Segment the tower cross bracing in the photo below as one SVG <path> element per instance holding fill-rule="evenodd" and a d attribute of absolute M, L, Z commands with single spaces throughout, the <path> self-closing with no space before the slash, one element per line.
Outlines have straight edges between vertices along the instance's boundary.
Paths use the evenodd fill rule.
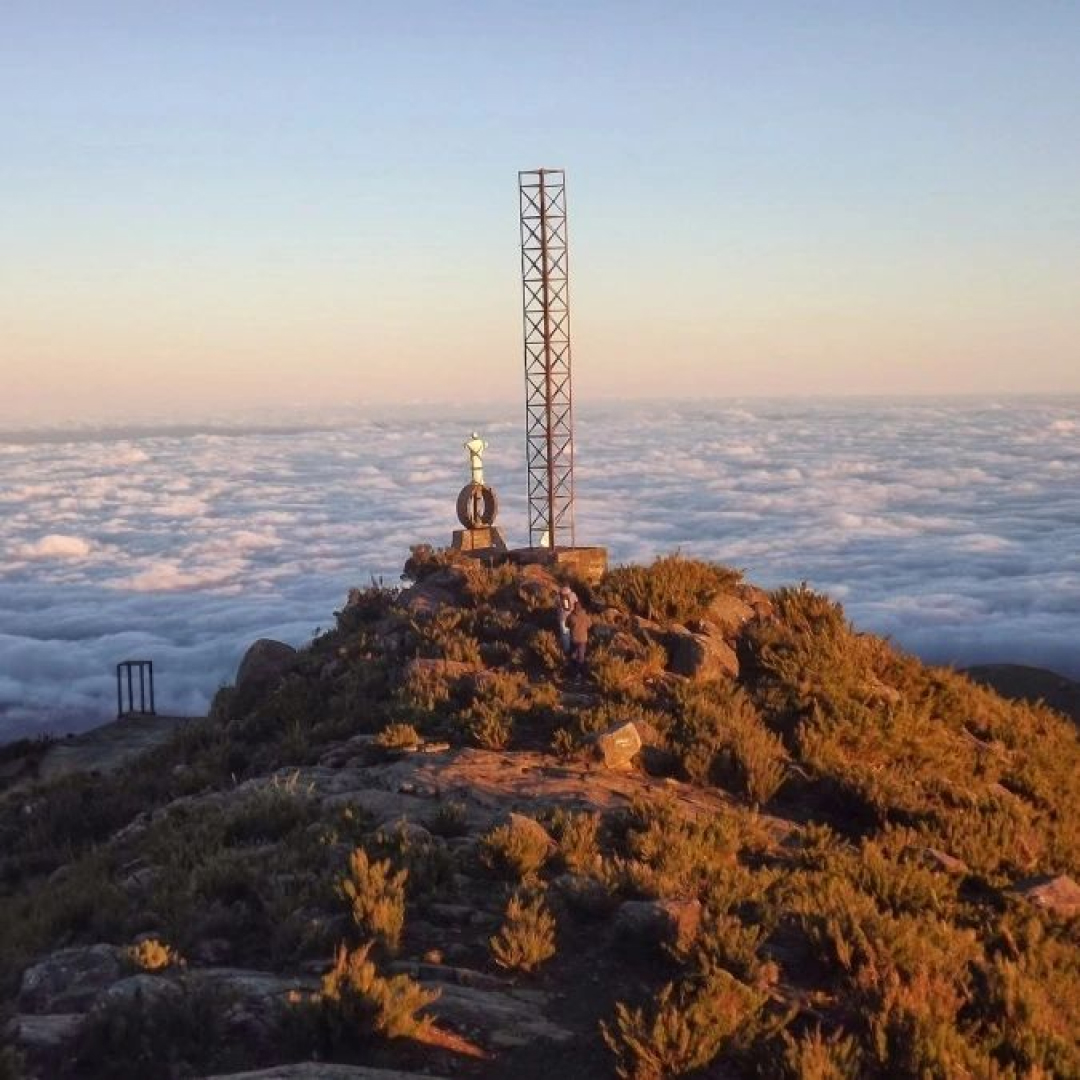
<path fill-rule="evenodd" d="M 523 294 L 524 350 L 526 390 L 526 449 L 528 480 L 528 517 L 530 546 L 574 546 L 574 465 L 566 193 L 563 169 L 537 169 L 519 172 L 519 192 Z"/>

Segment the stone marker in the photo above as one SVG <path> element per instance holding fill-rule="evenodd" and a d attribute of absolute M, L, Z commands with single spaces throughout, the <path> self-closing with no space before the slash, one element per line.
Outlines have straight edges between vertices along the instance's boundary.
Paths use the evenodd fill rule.
<path fill-rule="evenodd" d="M 597 755 L 608 769 L 625 769 L 630 767 L 632 760 L 642 748 L 642 739 L 632 720 L 609 727 L 595 736 L 594 744 Z"/>

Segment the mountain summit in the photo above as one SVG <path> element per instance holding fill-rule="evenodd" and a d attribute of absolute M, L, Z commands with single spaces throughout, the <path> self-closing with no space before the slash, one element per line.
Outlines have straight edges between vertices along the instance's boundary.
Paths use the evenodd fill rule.
<path fill-rule="evenodd" d="M 1074 725 L 1044 704 L 1012 703 L 954 671 L 927 666 L 849 625 L 839 604 L 804 587 L 762 591 L 723 566 L 673 556 L 612 570 L 593 585 L 538 566 L 495 565 L 421 546 L 406 562 L 407 589 L 354 589 L 331 630 L 300 650 L 259 642 L 206 718 L 183 724 L 162 744 L 109 768 L 14 782 L 0 799 L 0 992 L 4 1006 L 0 1077 L 312 1077 L 401 1080 L 411 1077 L 806 1077 L 1038 1077 L 1080 1075 L 1078 736 Z M 568 666 L 559 634 L 557 597 L 566 583 L 592 618 L 585 673 Z"/>

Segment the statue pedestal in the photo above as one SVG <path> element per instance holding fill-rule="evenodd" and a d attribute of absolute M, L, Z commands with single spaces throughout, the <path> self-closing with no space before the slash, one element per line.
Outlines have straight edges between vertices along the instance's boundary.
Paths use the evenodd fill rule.
<path fill-rule="evenodd" d="M 537 564 L 548 567 L 558 567 L 568 570 L 571 574 L 593 585 L 598 584 L 606 572 L 608 564 L 608 553 L 605 547 L 592 546 L 590 547 L 561 547 L 557 548 L 539 547 L 515 549 L 509 553 L 510 561 L 519 565 Z"/>
<path fill-rule="evenodd" d="M 506 551 L 506 544 L 499 529 L 492 525 L 482 525 L 477 527 L 454 530 L 451 545 L 452 549 L 467 552 L 496 550 L 497 551 Z"/>

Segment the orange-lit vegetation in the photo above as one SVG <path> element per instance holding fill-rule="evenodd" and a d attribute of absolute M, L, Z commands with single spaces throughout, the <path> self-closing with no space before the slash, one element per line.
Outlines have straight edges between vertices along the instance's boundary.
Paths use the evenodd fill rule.
<path fill-rule="evenodd" d="M 372 1042 L 427 1043 L 441 1004 L 435 993 L 390 966 L 442 948 L 420 937 L 452 923 L 461 961 L 581 998 L 574 1031 L 591 1076 L 617 1074 L 638 1080 L 684 1075 L 720 1060 L 728 1074 L 782 1077 L 1031 1077 L 1080 1075 L 1080 966 L 1076 919 L 1034 906 L 1016 891 L 1030 876 L 1080 873 L 1080 751 L 1074 726 L 1044 707 L 1009 703 L 951 671 L 928 667 L 848 625 L 839 605 L 801 586 L 751 598 L 736 571 L 676 556 L 613 572 L 596 588 L 574 583 L 595 614 L 593 680 L 568 687 L 551 602 L 555 583 L 530 569 L 485 566 L 447 553 L 415 548 L 406 570 L 430 605 L 380 587 L 360 592 L 274 691 L 243 711 L 225 689 L 210 718 L 116 776 L 69 776 L 0 803 L 0 994 L 12 1002 L 21 972 L 34 957 L 63 946 L 109 941 L 132 949 L 132 962 L 186 987 L 170 1013 L 154 1002 L 99 1011 L 82 1035 L 76 1059 L 112 1076 L 126 1059 L 149 1075 L 191 1075 L 237 1059 L 219 1024 L 226 1007 L 192 980 L 205 941 L 223 942 L 218 963 L 325 972 L 320 989 L 302 993 L 280 1016 L 282 1043 L 294 1057 L 354 1054 Z M 319 800 L 302 777 L 339 769 L 387 768 L 435 739 L 464 754 L 494 749 L 504 770 L 520 750 L 559 774 L 591 776 L 590 738 L 629 720 L 643 736 L 638 798 L 599 806 L 553 803 L 494 818 L 462 791 L 441 792 L 413 822 L 380 822 L 342 796 Z M 705 632 L 725 599 L 749 612 L 723 631 L 738 655 L 738 677 L 681 678 L 669 665 L 671 635 Z M 696 912 L 693 932 L 657 941 L 646 965 L 603 927 L 623 905 Z M 601 968 L 611 993 L 592 1002 L 580 981 Z M 161 937 L 131 946 L 150 911 Z M 0 1077 L 19 1075 L 16 1053 L 0 1050 Z M 474 1059 L 475 1075 L 499 1076 L 500 1062 Z"/>

